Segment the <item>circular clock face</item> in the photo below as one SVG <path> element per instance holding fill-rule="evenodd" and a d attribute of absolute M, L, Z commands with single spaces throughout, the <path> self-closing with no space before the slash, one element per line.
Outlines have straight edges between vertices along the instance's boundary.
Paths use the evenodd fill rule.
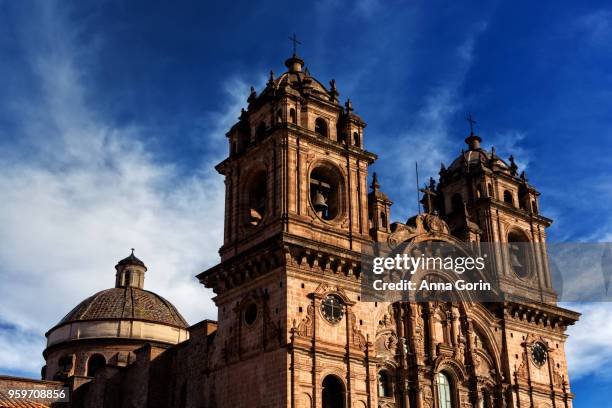
<path fill-rule="evenodd" d="M 340 299 L 335 296 L 331 295 L 324 298 L 321 304 L 321 312 L 324 317 L 331 323 L 335 323 L 341 320 L 343 316 L 343 305 Z"/>
<path fill-rule="evenodd" d="M 545 348 L 541 343 L 537 343 L 533 345 L 531 352 L 533 360 L 538 366 L 543 366 L 546 361 L 547 357 L 547 353 Z"/>

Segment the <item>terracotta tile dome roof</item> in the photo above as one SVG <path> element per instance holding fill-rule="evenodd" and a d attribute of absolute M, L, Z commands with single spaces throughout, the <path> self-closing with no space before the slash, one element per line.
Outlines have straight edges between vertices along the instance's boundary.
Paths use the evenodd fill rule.
<path fill-rule="evenodd" d="M 142 320 L 183 328 L 187 328 L 188 324 L 173 305 L 168 301 L 155 293 L 138 288 L 129 286 L 103 290 L 84 300 L 72 310 L 59 322 L 57 326 L 76 321 L 129 319 Z"/>

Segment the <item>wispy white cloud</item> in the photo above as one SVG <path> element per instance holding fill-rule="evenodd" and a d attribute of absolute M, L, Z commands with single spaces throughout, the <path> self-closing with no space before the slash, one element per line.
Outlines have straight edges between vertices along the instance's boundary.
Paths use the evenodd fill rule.
<path fill-rule="evenodd" d="M 30 373 L 35 376 L 40 371 L 42 364 L 40 354 L 42 342 L 39 333 L 21 329 L 15 326 L 9 325 L 0 325 L 0 355 L 1 369 L 10 373 Z"/>
<path fill-rule="evenodd" d="M 83 298 L 114 284 L 114 264 L 134 247 L 149 268 L 144 287 L 171 300 L 192 324 L 205 318 L 217 318 L 211 299 L 212 293 L 199 284 L 193 276 L 218 261 L 217 251 L 222 242 L 224 191 L 222 177 L 214 172 L 213 166 L 227 152 L 223 134 L 238 115 L 248 90 L 246 84 L 237 78 L 229 80 L 227 98 L 218 112 L 205 113 L 201 119 L 210 133 L 201 137 L 218 140 L 219 149 L 210 153 L 190 176 L 184 177 L 175 164 L 159 162 L 147 143 L 147 125 L 115 127 L 92 105 L 93 95 L 88 94 L 85 68 L 79 59 L 82 50 L 62 14 L 45 3 L 37 23 L 48 30 L 24 40 L 39 96 L 17 94 L 11 110 L 20 127 L 15 137 L 28 143 L 32 153 L 25 161 L 19 151 L 8 150 L 0 154 L 0 257 L 0 321 L 9 325 L 0 325 L 0 369 L 27 369 L 35 376 L 42 364 L 43 334 Z M 51 40 L 44 40 L 52 32 Z"/>
<path fill-rule="evenodd" d="M 601 303 L 591 303 L 579 304 L 575 303 L 561 305 L 582 313 L 580 321 L 568 329 L 569 338 L 566 348 L 568 367 L 570 374 L 570 380 L 575 380 L 588 375 L 593 375 L 609 381 L 612 377 L 607 368 L 612 362 L 612 325 L 609 318 L 612 314 L 612 303 L 603 302 Z"/>
<path fill-rule="evenodd" d="M 478 37 L 486 30 L 488 24 L 484 21 L 474 25 L 473 29 L 455 49 L 456 62 L 453 66 L 453 71 L 447 75 L 447 79 L 442 83 L 430 89 L 423 102 L 423 107 L 418 111 L 414 124 L 397 138 L 392 138 L 396 147 L 392 150 L 386 149 L 380 153 L 384 160 L 394 165 L 396 170 L 403 174 L 399 187 L 405 191 L 414 191 L 416 182 L 415 177 L 415 161 L 418 160 L 421 182 L 425 182 L 424 177 L 437 176 L 441 163 L 449 163 L 458 153 L 457 136 L 450 128 L 450 123 L 454 116 L 465 107 L 460 97 L 460 92 L 467 74 L 474 60 L 474 47 Z M 399 213 L 412 216 L 416 211 L 416 205 L 407 204 L 414 201 L 408 199 L 408 203 L 398 202 L 394 209 L 394 218 Z"/>
<path fill-rule="evenodd" d="M 612 31 L 612 11 L 608 9 L 599 9 L 579 17 L 574 21 L 574 27 L 577 32 L 583 34 L 585 38 L 590 44 L 595 46 L 602 45 L 607 45 Z"/>
<path fill-rule="evenodd" d="M 486 138 L 485 144 L 496 148 L 496 154 L 508 163 L 509 155 L 513 155 L 520 171 L 527 169 L 530 162 L 530 151 L 524 147 L 523 142 L 528 134 L 523 131 L 515 129 L 507 129 L 502 131 L 498 131 Z"/>

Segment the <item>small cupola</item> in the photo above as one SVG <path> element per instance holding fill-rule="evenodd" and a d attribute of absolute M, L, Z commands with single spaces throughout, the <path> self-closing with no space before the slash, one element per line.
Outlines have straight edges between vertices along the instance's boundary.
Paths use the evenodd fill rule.
<path fill-rule="evenodd" d="M 134 248 L 132 248 L 129 256 L 119 261 L 115 267 L 116 271 L 116 280 L 115 287 L 119 288 L 122 287 L 134 287 L 142 289 L 144 285 L 144 275 L 147 269 L 144 263 L 134 255 Z"/>
<path fill-rule="evenodd" d="M 300 58 L 294 53 L 291 58 L 287 59 L 285 62 L 285 66 L 288 68 L 289 72 L 301 72 L 304 64 L 304 61 Z"/>

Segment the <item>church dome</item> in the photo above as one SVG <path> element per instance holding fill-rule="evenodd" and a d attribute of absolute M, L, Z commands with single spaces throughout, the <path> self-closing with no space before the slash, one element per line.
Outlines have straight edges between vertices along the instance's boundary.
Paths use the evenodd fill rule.
<path fill-rule="evenodd" d="M 269 80 L 259 96 L 253 88 L 248 99 L 250 106 L 258 106 L 263 104 L 271 98 L 284 94 L 291 94 L 308 98 L 313 97 L 319 100 L 329 102 L 338 105 L 338 92 L 336 88 L 335 81 L 330 81 L 330 87 L 328 88 L 310 74 L 309 70 L 304 67 L 304 61 L 295 54 L 284 62 L 288 70 L 276 78 L 271 70 Z"/>
<path fill-rule="evenodd" d="M 480 147 L 481 138 L 473 133 L 471 133 L 465 140 L 469 147 L 468 151 L 463 151 L 451 164 L 448 168 L 448 172 L 451 173 L 461 172 L 465 168 L 471 168 L 486 167 L 506 173 L 510 174 L 513 170 L 506 162 L 496 155 L 494 148 L 489 152 Z"/>
<path fill-rule="evenodd" d="M 323 84 L 309 74 L 307 70 L 305 71 L 289 71 L 284 73 L 275 80 L 275 83 L 278 89 L 291 88 L 300 91 L 305 87 L 309 87 L 313 93 L 323 98 L 327 97 L 329 92 Z"/>
<path fill-rule="evenodd" d="M 144 290 L 144 276 L 147 271 L 145 264 L 135 256 L 133 250 L 131 254 L 116 264 L 115 287 L 98 292 L 84 300 L 71 310 L 60 322 L 47 332 L 48 346 L 86 339 L 110 339 L 135 341 L 151 341 L 159 343 L 174 344 L 188 339 L 188 324 L 175 307 L 166 299 L 150 291 Z"/>
<path fill-rule="evenodd" d="M 72 310 L 59 322 L 58 326 L 71 322 L 114 319 L 134 319 L 186 328 L 188 324 L 173 305 L 168 301 L 155 293 L 138 288 L 129 287 L 114 288 L 103 290 L 84 300 Z"/>

